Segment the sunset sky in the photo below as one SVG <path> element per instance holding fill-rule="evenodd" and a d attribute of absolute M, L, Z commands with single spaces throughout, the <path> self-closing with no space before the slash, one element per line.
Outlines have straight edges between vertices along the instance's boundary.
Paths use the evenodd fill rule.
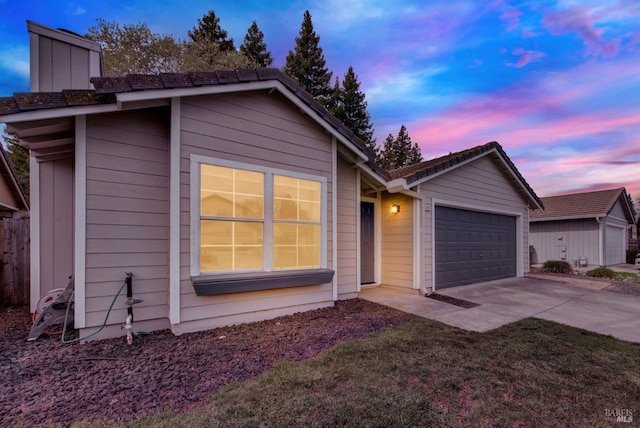
<path fill-rule="evenodd" d="M 275 67 L 283 68 L 287 52 L 293 49 L 305 9 L 309 11 L 330 71 L 342 79 L 349 66 L 353 66 L 366 96 L 378 143 L 405 124 L 412 140 L 420 145 L 425 160 L 491 141 L 498 141 L 539 196 L 621 187 L 626 187 L 635 200 L 640 196 L 640 2 L 635 0 L 617 1 L 505 1 L 415 0 L 369 1 L 362 0 L 232 1 L 115 0 L 105 1 L 28 1 L 0 0 L 0 97 L 29 89 L 29 43 L 26 20 L 83 34 L 100 18 L 121 24 L 146 23 L 153 32 L 186 39 L 187 33 L 208 10 L 214 10 L 238 48 L 252 21 L 256 20 L 272 53 Z"/>

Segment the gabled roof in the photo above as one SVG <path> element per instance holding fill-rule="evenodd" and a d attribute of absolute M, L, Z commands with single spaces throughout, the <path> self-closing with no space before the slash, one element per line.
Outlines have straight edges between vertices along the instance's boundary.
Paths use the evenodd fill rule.
<path fill-rule="evenodd" d="M 18 211 L 29 211 L 29 205 L 24 193 L 18 182 L 6 156 L 4 149 L 0 145 L 0 174 L 2 177 L 15 201 L 17 206 L 8 206 L 2 203 L 2 208 L 6 208 Z"/>
<path fill-rule="evenodd" d="M 621 202 L 627 221 L 632 225 L 635 218 L 635 211 L 627 193 L 625 188 L 617 188 L 606 190 L 560 195 L 542 198 L 545 208 L 545 212 L 531 212 L 530 219 L 531 222 L 604 217 L 608 215 L 617 203 Z"/>
<path fill-rule="evenodd" d="M 194 95 L 199 89 L 206 91 L 218 87 L 233 85 L 237 86 L 234 90 L 243 91 L 243 84 L 248 89 L 248 84 L 262 82 L 279 82 L 292 95 L 328 124 L 344 141 L 351 144 L 361 153 L 366 164 L 373 173 L 387 180 L 389 175 L 375 163 L 375 154 L 349 129 L 292 79 L 276 68 L 255 68 L 251 69 L 222 70 L 182 73 L 164 73 L 157 75 L 131 74 L 120 77 L 95 77 L 90 80 L 96 90 L 65 90 L 57 92 L 14 93 L 12 97 L 0 98 L 0 122 L 4 121 L 11 122 L 12 115 L 37 111 L 43 112 L 50 111 L 56 118 L 65 115 L 58 110 L 82 107 L 117 105 L 121 98 L 140 97 L 153 92 L 149 97 L 172 97 L 174 92 L 181 90 L 180 95 L 190 94 Z"/>
<path fill-rule="evenodd" d="M 443 173 L 479 158 L 483 156 L 493 156 L 499 163 L 503 172 L 509 177 L 516 188 L 522 195 L 525 200 L 529 201 L 532 208 L 545 209 L 544 203 L 540 200 L 502 148 L 497 142 L 489 142 L 489 143 L 444 156 L 394 170 L 389 172 L 390 179 L 394 180 L 399 179 L 405 179 L 407 186 L 413 186 L 429 180 Z"/>

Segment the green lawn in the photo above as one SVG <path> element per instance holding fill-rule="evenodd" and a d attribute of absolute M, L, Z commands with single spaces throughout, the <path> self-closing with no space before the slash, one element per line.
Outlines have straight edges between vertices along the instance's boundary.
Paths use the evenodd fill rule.
<path fill-rule="evenodd" d="M 132 426 L 143 427 L 259 426 L 270 427 L 311 426 L 381 427 L 402 426 L 533 427 L 538 426 L 637 426 L 640 415 L 640 346 L 543 320 L 527 319 L 487 333 L 468 332 L 433 321 L 420 319 L 361 340 L 343 343 L 320 358 L 300 363 L 283 363 L 253 381 L 229 385 L 216 393 L 203 405 L 185 414 L 161 414 L 140 419 Z M 614 412 L 632 416 L 632 424 L 616 424 Z"/>

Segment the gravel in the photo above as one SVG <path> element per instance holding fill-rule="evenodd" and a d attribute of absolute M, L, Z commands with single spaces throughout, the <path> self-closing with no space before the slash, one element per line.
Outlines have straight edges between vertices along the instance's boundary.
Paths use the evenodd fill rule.
<path fill-rule="evenodd" d="M 222 386 L 231 382 L 250 379 L 268 370 L 281 361 L 299 361 L 316 357 L 343 341 L 361 338 L 385 328 L 407 322 L 415 316 L 359 299 L 337 302 L 335 307 L 300 313 L 271 320 L 176 336 L 167 331 L 156 332 L 145 336 L 136 336 L 132 345 L 127 345 L 125 337 L 85 343 L 63 345 L 57 336 L 43 336 L 35 342 L 25 342 L 32 322 L 27 308 L 0 308 L 0 427 L 30 426 L 67 426 L 75 421 L 87 418 L 101 418 L 111 423 L 129 422 L 145 415 L 162 411 L 181 412 L 195 406 Z"/>

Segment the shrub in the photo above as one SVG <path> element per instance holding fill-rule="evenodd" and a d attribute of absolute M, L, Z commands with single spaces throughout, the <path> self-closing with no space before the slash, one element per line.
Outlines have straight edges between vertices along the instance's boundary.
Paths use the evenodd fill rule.
<path fill-rule="evenodd" d="M 614 278 L 617 274 L 612 270 L 606 267 L 601 266 L 595 269 L 591 270 L 586 273 L 589 276 L 600 278 Z"/>
<path fill-rule="evenodd" d="M 631 264 L 635 264 L 635 260 L 638 254 L 640 254 L 640 250 L 627 250 L 626 257 L 626 263 Z"/>
<path fill-rule="evenodd" d="M 555 273 L 559 273 L 564 274 L 574 272 L 571 266 L 568 262 L 564 261 L 554 260 L 549 260 L 544 263 L 542 269 L 543 272 Z"/>

